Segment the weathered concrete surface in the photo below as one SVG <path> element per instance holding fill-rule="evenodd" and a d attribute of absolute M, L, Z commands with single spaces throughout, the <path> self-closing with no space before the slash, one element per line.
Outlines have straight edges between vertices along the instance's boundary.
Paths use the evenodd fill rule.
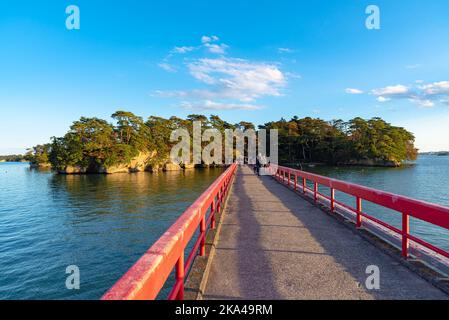
<path fill-rule="evenodd" d="M 339 222 L 269 177 L 256 177 L 248 167 L 240 167 L 225 213 L 219 241 L 203 299 L 448 299 L 443 292 L 421 278 Z M 380 290 L 367 290 L 365 284 L 367 277 L 366 268 L 371 265 L 377 265 L 380 269 Z"/>

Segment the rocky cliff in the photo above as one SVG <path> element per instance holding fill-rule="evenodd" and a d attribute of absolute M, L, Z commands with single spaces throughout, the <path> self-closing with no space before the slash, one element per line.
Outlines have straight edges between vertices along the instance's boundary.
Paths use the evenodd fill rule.
<path fill-rule="evenodd" d="M 153 152 L 141 152 L 127 164 L 120 164 L 112 166 L 94 166 L 88 167 L 72 166 L 68 166 L 62 169 L 58 170 L 58 173 L 63 174 L 81 174 L 94 173 L 105 174 L 126 173 L 141 172 L 146 171 L 150 172 L 165 171 L 177 171 L 195 167 L 190 165 L 182 167 L 176 164 L 171 163 L 168 158 L 158 158 L 157 152 Z"/>

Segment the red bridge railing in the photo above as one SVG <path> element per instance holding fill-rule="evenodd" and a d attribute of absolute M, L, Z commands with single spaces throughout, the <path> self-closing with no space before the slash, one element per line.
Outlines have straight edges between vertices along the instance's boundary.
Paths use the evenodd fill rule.
<path fill-rule="evenodd" d="M 215 214 L 220 211 L 226 198 L 236 171 L 237 165 L 233 164 L 192 204 L 162 236 L 125 274 L 102 298 L 102 300 L 135 300 L 156 299 L 172 271 L 176 268 L 176 281 L 168 297 L 169 300 L 182 300 L 184 296 L 184 285 L 185 277 L 198 253 L 201 257 L 205 255 L 205 239 L 208 228 L 215 228 Z M 186 261 L 184 259 L 186 247 L 199 227 L 200 231 L 199 236 L 190 252 Z"/>
<path fill-rule="evenodd" d="M 401 237 L 402 243 L 402 254 L 404 258 L 409 258 L 409 240 L 413 241 L 426 248 L 441 255 L 446 258 L 449 258 L 449 252 L 446 251 L 410 234 L 410 217 L 412 217 L 449 230 L 449 208 L 399 195 L 379 190 L 322 176 L 286 167 L 279 166 L 272 172 L 279 181 L 291 187 L 296 191 L 312 196 L 315 202 L 318 202 L 319 198 L 328 200 L 331 212 L 335 212 L 337 205 L 351 212 L 355 215 L 355 222 L 357 227 L 361 227 L 365 218 L 395 233 Z M 402 214 L 402 228 L 399 229 L 362 211 L 362 201 L 364 200 L 398 212 Z M 340 201 L 336 200 L 335 195 L 335 190 L 355 197 L 356 203 L 356 209 Z M 329 187 L 330 191 L 330 197 L 319 192 L 319 186 Z M 308 181 L 313 183 L 313 189 L 308 187 Z"/>

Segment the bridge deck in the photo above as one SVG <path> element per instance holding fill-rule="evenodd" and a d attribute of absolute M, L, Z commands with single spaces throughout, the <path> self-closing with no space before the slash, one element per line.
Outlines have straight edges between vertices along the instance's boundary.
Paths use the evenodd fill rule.
<path fill-rule="evenodd" d="M 339 222 L 269 177 L 256 177 L 248 167 L 240 167 L 225 213 L 220 235 L 204 296 L 205 299 L 447 299 L 446 295 Z M 368 265 L 377 265 L 380 270 L 380 290 L 367 290 L 364 285 L 367 277 L 365 272 Z"/>

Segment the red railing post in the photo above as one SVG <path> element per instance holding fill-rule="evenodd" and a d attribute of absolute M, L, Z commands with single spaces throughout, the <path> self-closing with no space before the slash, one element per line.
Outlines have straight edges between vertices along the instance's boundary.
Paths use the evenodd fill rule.
<path fill-rule="evenodd" d="M 409 222 L 409 215 L 405 213 L 402 213 L 402 256 L 406 259 L 408 258 L 409 240 L 410 225 Z"/>
<path fill-rule="evenodd" d="M 291 173 L 289 170 L 287 173 L 288 182 L 288 186 L 290 187 L 291 179 Z"/>
<path fill-rule="evenodd" d="M 331 198 L 330 203 L 330 207 L 332 214 L 335 210 L 335 190 L 336 189 L 332 188 L 330 190 L 330 198 Z"/>
<path fill-rule="evenodd" d="M 200 236 L 202 237 L 200 247 L 200 251 L 199 255 L 201 256 L 205 256 L 205 245 L 206 227 L 206 220 L 204 216 L 201 221 L 200 228 Z"/>
<path fill-rule="evenodd" d="M 217 196 L 216 211 L 216 212 L 220 212 L 221 210 L 221 206 L 220 195 L 220 191 L 219 191 Z"/>
<path fill-rule="evenodd" d="M 101 299 L 106 300 L 116 300 L 131 299 L 135 300 L 148 299 L 156 299 L 167 279 L 175 270 L 176 282 L 168 297 L 170 299 L 184 299 L 184 283 L 185 277 L 200 248 L 202 238 L 196 239 L 194 249 L 190 249 L 187 260 L 184 259 L 184 252 L 193 236 L 197 234 L 198 228 L 205 231 L 210 225 L 203 226 L 211 219 L 210 226 L 214 223 L 214 215 L 222 209 L 221 203 L 224 196 L 229 193 L 231 183 L 235 177 L 235 170 L 238 164 L 234 164 L 196 200 L 155 244 L 128 271 Z M 298 177 L 302 177 L 304 194 L 314 192 L 307 185 L 308 180 L 315 184 L 315 197 L 319 195 L 318 186 L 322 185 L 331 189 L 331 208 L 344 208 L 357 215 L 357 225 L 361 226 L 363 218 L 389 229 L 402 238 L 402 254 L 405 259 L 409 257 L 411 241 L 449 259 L 449 252 L 414 236 L 410 232 L 410 217 L 424 221 L 449 230 L 449 208 L 374 189 L 299 171 L 293 171 L 295 175 L 295 188 Z M 363 212 L 361 207 L 364 200 L 402 213 L 402 229 L 393 226 Z M 337 190 L 357 198 L 357 208 L 353 208 L 345 203 L 336 201 L 334 193 Z M 206 219 L 203 215 L 210 204 L 213 216 Z M 280 180 L 280 174 L 286 171 L 281 167 L 275 171 Z M 197 215 L 201 209 L 201 216 Z M 283 177 L 285 182 L 285 173 Z"/>
<path fill-rule="evenodd" d="M 225 181 L 225 184 L 223 186 L 223 202 L 225 198 L 226 198 L 227 192 L 227 181 Z"/>
<path fill-rule="evenodd" d="M 184 298 L 184 279 L 185 275 L 184 256 L 184 249 L 181 253 L 181 255 L 176 264 L 176 282 L 180 282 L 179 289 L 179 290 L 176 296 L 177 301 L 178 300 L 183 300 Z"/>
<path fill-rule="evenodd" d="M 327 198 L 330 202 L 330 210 L 334 213 L 341 209 L 347 212 L 351 212 L 355 218 L 355 224 L 359 229 L 366 223 L 365 218 L 377 225 L 383 226 L 396 234 L 402 238 L 402 255 L 406 258 L 410 256 L 411 240 L 419 246 L 426 248 L 437 254 L 441 255 L 449 259 L 449 252 L 410 234 L 410 221 L 411 217 L 448 229 L 449 229 L 449 207 L 445 207 L 380 190 L 375 189 L 360 185 L 294 169 L 280 166 L 278 171 L 282 176 L 282 183 L 285 183 L 286 176 L 285 173 L 289 172 L 289 185 L 294 182 L 294 189 L 299 191 L 298 179 L 302 178 L 302 189 L 304 194 L 313 197 L 317 204 L 321 198 Z M 402 213 L 402 230 L 363 211 L 362 206 L 364 200 L 398 212 Z M 345 203 L 337 201 L 335 193 L 337 191 L 355 197 L 356 201 L 356 208 Z M 322 195 L 318 190 L 320 185 L 330 188 L 330 197 Z M 291 174 L 294 174 L 294 180 L 291 181 Z M 312 183 L 314 187 L 308 187 Z M 280 174 L 279 181 L 281 184 Z"/>
<path fill-rule="evenodd" d="M 362 199 L 359 197 L 357 197 L 356 200 L 356 227 L 359 228 L 361 227 L 362 223 L 362 214 L 361 216 L 362 208 Z"/>
<path fill-rule="evenodd" d="M 215 229 L 216 225 L 215 207 L 215 200 L 213 200 L 211 206 L 210 210 L 211 212 L 210 214 L 212 215 L 211 222 L 211 229 Z"/>

